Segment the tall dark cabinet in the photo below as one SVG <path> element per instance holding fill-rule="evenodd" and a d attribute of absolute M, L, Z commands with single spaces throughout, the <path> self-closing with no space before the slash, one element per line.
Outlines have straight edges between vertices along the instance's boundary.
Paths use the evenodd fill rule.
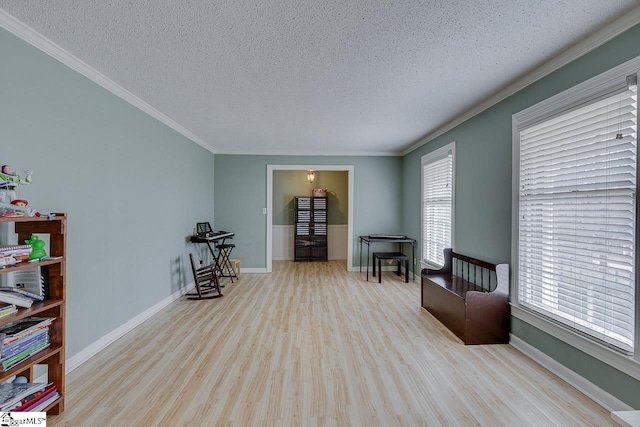
<path fill-rule="evenodd" d="M 295 213 L 294 226 L 294 261 L 328 261 L 327 238 L 327 205 L 328 201 L 327 197 L 295 197 L 294 202 Z"/>

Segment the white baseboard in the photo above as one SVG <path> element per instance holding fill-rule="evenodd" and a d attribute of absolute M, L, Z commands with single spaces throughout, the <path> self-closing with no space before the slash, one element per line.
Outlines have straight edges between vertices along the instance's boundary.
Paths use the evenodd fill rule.
<path fill-rule="evenodd" d="M 127 322 L 94 342 L 73 356 L 66 360 L 66 373 L 69 373 L 103 349 L 157 313 L 195 287 L 195 283 L 191 282 L 185 288 L 181 288 L 162 300 L 136 316 Z"/>
<path fill-rule="evenodd" d="M 241 267 L 241 275 L 245 273 L 267 273 L 267 269 L 265 268 L 249 268 Z"/>
<path fill-rule="evenodd" d="M 611 415 L 612 419 L 622 426 L 631 427 L 640 427 L 640 410 L 636 410 L 632 411 L 614 411 Z"/>
<path fill-rule="evenodd" d="M 617 398 L 558 362 L 544 353 L 513 334 L 510 334 L 510 344 L 525 355 L 553 373 L 609 411 L 621 411 L 632 410 L 634 409 Z"/>

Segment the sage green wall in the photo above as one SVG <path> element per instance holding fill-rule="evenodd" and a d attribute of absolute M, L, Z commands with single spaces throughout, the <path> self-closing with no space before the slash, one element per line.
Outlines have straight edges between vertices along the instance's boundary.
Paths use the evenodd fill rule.
<path fill-rule="evenodd" d="M 402 161 L 400 157 L 352 157 L 330 156 L 274 156 L 228 155 L 217 154 L 215 158 L 215 228 L 234 231 L 236 248 L 233 255 L 242 260 L 242 268 L 266 268 L 266 216 L 262 214 L 262 209 L 266 207 L 266 187 L 267 165 L 354 165 L 354 170 L 354 229 L 353 258 L 354 266 L 359 266 L 357 236 L 372 233 L 383 233 L 398 234 L 402 228 Z"/>
<path fill-rule="evenodd" d="M 0 28 L 0 164 L 10 164 L 18 171 L 33 169 L 33 184 L 19 188 L 19 196 L 28 199 L 31 206 L 43 212 L 68 212 L 67 311 L 67 359 L 168 296 L 192 280 L 188 264 L 188 252 L 198 250 L 186 240 L 198 220 L 213 220 L 214 155 L 52 58 Z"/>
<path fill-rule="evenodd" d="M 294 206 L 293 197 L 298 196 L 312 196 L 312 188 L 327 189 L 328 204 L 327 215 L 327 224 L 332 225 L 346 225 L 348 221 L 348 171 L 316 171 L 316 176 L 313 185 L 307 181 L 307 170 L 275 170 L 273 174 L 273 225 L 294 225 Z"/>
<path fill-rule="evenodd" d="M 403 158 L 403 186 L 405 190 L 403 216 L 406 235 L 420 235 L 420 180 L 421 156 L 452 141 L 456 141 L 455 226 L 454 248 L 459 252 L 491 261 L 511 263 L 511 179 L 512 155 L 511 125 L 512 115 L 543 100 L 635 57 L 640 55 L 640 25 L 635 27 L 590 53 L 574 61 L 410 153 Z M 640 382 L 515 318 L 512 323 L 512 333 L 539 349 L 603 389 L 635 408 L 640 408 Z"/>

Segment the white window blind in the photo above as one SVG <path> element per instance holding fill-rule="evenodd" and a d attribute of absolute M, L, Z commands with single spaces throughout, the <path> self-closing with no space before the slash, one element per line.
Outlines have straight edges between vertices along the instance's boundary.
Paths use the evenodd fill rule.
<path fill-rule="evenodd" d="M 447 149 L 444 153 L 433 157 L 426 156 L 423 160 L 423 253 L 423 261 L 438 265 L 444 265 L 443 249 L 451 247 L 452 221 L 453 181 L 453 149 Z"/>
<path fill-rule="evenodd" d="M 631 88 L 605 96 L 573 110 L 519 130 L 520 146 L 518 218 L 518 303 L 628 354 L 634 351 L 635 293 L 635 269 L 637 130 L 637 88 Z"/>

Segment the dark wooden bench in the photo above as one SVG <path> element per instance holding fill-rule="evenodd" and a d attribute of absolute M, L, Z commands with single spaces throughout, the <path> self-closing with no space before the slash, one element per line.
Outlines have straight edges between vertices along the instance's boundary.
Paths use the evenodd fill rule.
<path fill-rule="evenodd" d="M 376 265 L 377 263 L 379 283 L 381 283 L 382 275 L 382 260 L 393 260 L 397 261 L 397 275 L 400 276 L 401 274 L 401 262 L 404 262 L 405 272 L 405 283 L 408 283 L 409 273 L 409 257 L 403 253 L 399 252 L 373 252 L 373 276 L 376 277 Z"/>
<path fill-rule="evenodd" d="M 454 252 L 450 249 L 444 249 L 445 265 L 440 269 L 423 269 L 421 274 L 422 300 L 422 307 L 427 310 L 466 344 L 493 344 L 509 342 L 509 264 L 497 265 L 471 258 Z"/>

